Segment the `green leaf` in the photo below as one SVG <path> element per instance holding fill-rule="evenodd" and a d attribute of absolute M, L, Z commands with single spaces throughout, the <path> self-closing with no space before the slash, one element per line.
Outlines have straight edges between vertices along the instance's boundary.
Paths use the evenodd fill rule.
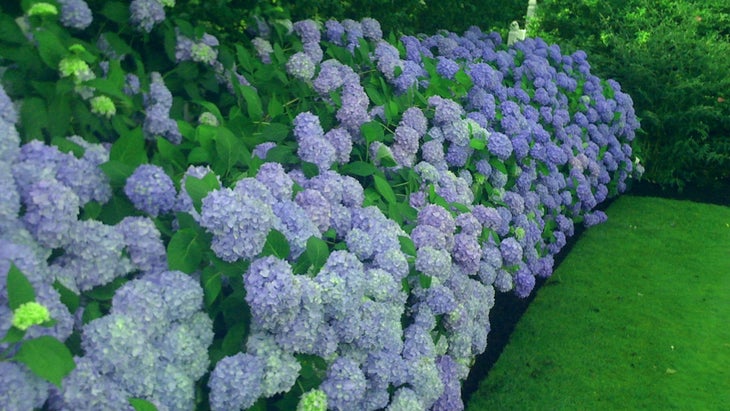
<path fill-rule="evenodd" d="M 285 140 L 289 134 L 290 128 L 289 126 L 279 123 L 272 123 L 265 126 L 262 130 L 262 135 L 266 137 L 266 141 L 271 141 L 279 143 Z"/>
<path fill-rule="evenodd" d="M 383 141 L 384 137 L 384 130 L 382 125 L 378 122 L 374 121 L 370 121 L 365 123 L 361 125 L 361 131 L 367 143 L 370 144 L 376 141 Z"/>
<path fill-rule="evenodd" d="M 340 173 L 343 174 L 365 177 L 372 175 L 378 171 L 377 167 L 370 163 L 362 161 L 355 161 L 345 165 L 340 168 Z"/>
<path fill-rule="evenodd" d="M 222 273 L 218 270 L 212 268 L 204 270 L 201 276 L 201 281 L 204 293 L 204 300 L 206 307 L 210 308 L 221 292 L 222 288 L 222 278 L 221 280 Z"/>
<path fill-rule="evenodd" d="M 114 187 L 123 187 L 125 184 L 128 177 L 134 172 L 135 168 L 134 166 L 129 165 L 117 160 L 111 160 L 100 165 L 100 167 L 110 180 L 110 184 Z"/>
<path fill-rule="evenodd" d="M 419 283 L 423 289 L 427 289 L 430 288 L 432 281 L 432 277 L 423 274 L 419 274 Z"/>
<path fill-rule="evenodd" d="M 38 51 L 43 62 L 50 68 L 54 70 L 58 70 L 59 62 L 64 58 L 67 53 L 66 47 L 64 46 L 56 35 L 50 31 L 46 30 L 37 30 L 33 32 L 33 36 L 37 42 Z"/>
<path fill-rule="evenodd" d="M 470 141 L 470 147 L 471 147 L 477 150 L 482 150 L 486 147 L 486 143 L 484 140 L 477 138 L 472 138 Z"/>
<path fill-rule="evenodd" d="M 263 113 L 262 104 L 257 92 L 253 87 L 249 86 L 241 85 L 236 85 L 237 89 L 241 92 L 245 100 L 248 113 L 251 118 L 256 121 L 260 121 L 263 117 Z"/>
<path fill-rule="evenodd" d="M 136 167 L 140 165 L 149 162 L 145 150 L 145 140 L 141 128 L 136 128 L 136 129 L 126 134 L 119 137 L 113 144 L 110 151 L 110 160 L 115 160 L 130 166 Z"/>
<path fill-rule="evenodd" d="M 193 228 L 179 230 L 175 233 L 170 240 L 167 250 L 168 265 L 171 270 L 178 270 L 187 273 L 193 273 L 198 267 L 202 260 L 202 246 L 201 233 Z"/>
<path fill-rule="evenodd" d="M 82 324 L 87 324 L 95 319 L 100 318 L 104 315 L 101 309 L 101 304 L 97 301 L 92 301 L 88 303 L 83 312 L 82 319 Z"/>
<path fill-rule="evenodd" d="M 76 294 L 58 281 L 55 281 L 53 284 L 54 289 L 60 294 L 60 299 L 62 303 L 66 306 L 71 314 L 75 313 L 80 305 L 80 296 Z"/>
<path fill-rule="evenodd" d="M 307 240 L 306 249 L 306 253 L 307 257 L 311 263 L 314 268 L 314 273 L 318 272 L 321 267 L 325 264 L 330 254 L 329 248 L 326 242 L 319 238 L 312 236 Z"/>
<path fill-rule="evenodd" d="M 274 256 L 281 259 L 286 259 L 290 253 L 290 245 L 285 235 L 279 231 L 274 229 L 271 229 L 268 235 L 262 251 L 262 256 Z"/>
<path fill-rule="evenodd" d="M 115 293 L 127 280 L 122 277 L 119 277 L 107 284 L 95 287 L 92 289 L 84 293 L 85 296 L 99 301 L 111 301 L 115 294 Z"/>
<path fill-rule="evenodd" d="M 406 236 L 398 236 L 399 241 L 401 250 L 404 254 L 409 255 L 415 257 L 417 252 L 414 244 L 410 237 Z"/>
<path fill-rule="evenodd" d="M 284 113 L 284 106 L 276 99 L 275 94 L 269 101 L 267 111 L 268 115 L 272 118 L 278 117 L 280 115 Z"/>
<path fill-rule="evenodd" d="M 386 179 L 380 175 L 374 173 L 373 177 L 374 183 L 375 188 L 385 200 L 387 202 L 393 204 L 397 203 L 397 200 L 395 194 L 390 185 Z"/>
<path fill-rule="evenodd" d="M 224 127 L 217 127 L 218 131 L 215 138 L 215 146 L 219 161 L 214 162 L 217 167 L 217 172 L 222 175 L 228 175 L 233 168 L 242 157 L 244 148 L 242 141 L 236 138 L 231 131 Z"/>
<path fill-rule="evenodd" d="M 392 153 L 384 144 L 379 146 L 376 155 L 375 161 L 385 167 L 391 167 L 398 166 L 392 155 Z"/>
<path fill-rule="evenodd" d="M 44 140 L 44 136 L 42 130 L 48 123 L 47 107 L 43 99 L 35 97 L 30 97 L 25 99 L 24 98 L 20 111 L 20 116 L 24 134 L 24 139 L 29 140 L 33 139 Z"/>
<path fill-rule="evenodd" d="M 119 2 L 111 1 L 113 2 L 104 2 L 104 5 L 101 10 L 100 14 L 106 17 L 110 20 L 118 24 L 123 25 L 128 24 L 130 14 L 129 9 L 129 5 Z M 122 53 L 116 48 L 114 43 L 110 41 L 110 43 L 117 53 Z M 106 33 L 105 36 L 109 36 L 109 33 Z"/>
<path fill-rule="evenodd" d="M 13 326 L 8 329 L 8 330 L 5 336 L 0 342 L 9 344 L 13 344 L 18 342 L 22 340 L 26 333 L 26 330 L 21 330 Z"/>
<path fill-rule="evenodd" d="M 136 411 L 158 411 L 155 405 L 148 401 L 144 399 L 138 398 L 129 398 L 129 402 Z"/>
<path fill-rule="evenodd" d="M 7 289 L 8 307 L 14 311 L 22 304 L 35 301 L 36 297 L 34 289 L 31 283 L 18 267 L 11 262 L 7 275 Z"/>
<path fill-rule="evenodd" d="M 52 383 L 60 388 L 63 378 L 71 372 L 75 367 L 72 355 L 66 346 L 55 338 L 48 336 L 42 336 L 37 338 L 24 341 L 21 346 L 18 352 L 13 358 L 13 360 L 23 363 L 34 373 L 40 377 Z"/>
<path fill-rule="evenodd" d="M 185 184 L 185 190 L 191 198 L 196 211 L 200 214 L 202 205 L 202 199 L 206 197 L 211 191 L 216 190 L 220 188 L 220 184 L 214 173 L 208 172 L 202 179 L 192 176 L 187 176 Z"/>
<path fill-rule="evenodd" d="M 222 341 L 222 350 L 226 356 L 230 356 L 240 352 L 243 347 L 244 339 L 246 335 L 247 328 L 245 323 L 239 322 L 228 328 L 228 331 Z"/>

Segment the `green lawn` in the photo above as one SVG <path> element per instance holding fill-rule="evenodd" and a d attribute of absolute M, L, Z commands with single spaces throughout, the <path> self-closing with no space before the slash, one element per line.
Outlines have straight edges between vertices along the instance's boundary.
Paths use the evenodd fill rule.
<path fill-rule="evenodd" d="M 506 348 L 467 406 L 467 411 L 496 410 L 730 410 L 730 208 L 684 201 L 625 195 L 615 201 L 607 211 L 608 223 L 587 229 L 567 257 L 541 289 L 518 324 Z"/>

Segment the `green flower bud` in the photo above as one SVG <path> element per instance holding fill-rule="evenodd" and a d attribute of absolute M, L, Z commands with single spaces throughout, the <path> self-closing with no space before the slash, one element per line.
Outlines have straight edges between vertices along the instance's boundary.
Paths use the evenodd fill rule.
<path fill-rule="evenodd" d="M 24 331 L 34 325 L 39 325 L 51 320 L 51 319 L 48 309 L 44 306 L 36 302 L 29 302 L 21 304 L 13 313 L 12 325 L 17 328 Z"/>
<path fill-rule="evenodd" d="M 62 77 L 67 77 L 72 76 L 78 78 L 93 78 L 93 73 L 90 68 L 86 62 L 77 57 L 73 56 L 62 59 L 59 64 L 59 70 Z"/>
<path fill-rule="evenodd" d="M 298 404 L 296 411 L 327 411 L 327 396 L 322 390 L 318 390 L 314 389 L 302 395 Z"/>
<path fill-rule="evenodd" d="M 105 96 L 97 96 L 92 98 L 90 102 L 91 108 L 92 113 L 110 118 L 116 114 L 116 108 L 114 103 L 109 97 Z"/>
<path fill-rule="evenodd" d="M 77 54 L 82 53 L 86 51 L 85 47 L 80 44 L 73 44 L 67 49 L 71 52 L 75 54 Z"/>
<path fill-rule="evenodd" d="M 213 113 L 208 112 L 204 112 L 200 115 L 198 120 L 199 124 L 203 124 L 215 127 L 219 125 L 218 119 L 216 117 Z"/>
<path fill-rule="evenodd" d="M 525 237 L 526 233 L 524 229 L 525 228 L 519 227 L 515 229 L 515 238 L 516 236 L 517 240 L 521 240 Z"/>
<path fill-rule="evenodd" d="M 193 61 L 200 62 L 208 64 L 212 64 L 216 58 L 217 54 L 214 49 L 209 46 L 205 44 L 194 44 L 191 48 L 191 53 Z"/>
<path fill-rule="evenodd" d="M 32 5 L 28 12 L 28 16 L 53 16 L 58 15 L 58 10 L 56 6 L 52 4 L 44 2 L 40 2 Z"/>

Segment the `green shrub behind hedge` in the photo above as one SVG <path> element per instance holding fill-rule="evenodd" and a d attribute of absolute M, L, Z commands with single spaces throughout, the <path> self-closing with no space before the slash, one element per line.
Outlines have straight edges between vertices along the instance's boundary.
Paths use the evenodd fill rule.
<path fill-rule="evenodd" d="M 730 176 L 730 100 L 730 34 L 730 4 L 723 0 L 614 0 L 608 1 L 586 0 L 579 1 L 545 0 L 538 3 L 538 19 L 531 26 L 531 34 L 545 37 L 570 49 L 585 49 L 590 56 L 593 68 L 599 76 L 617 79 L 632 97 L 644 131 L 640 144 L 647 171 L 645 176 L 648 180 L 680 189 L 689 184 L 708 188 L 726 182 Z"/>

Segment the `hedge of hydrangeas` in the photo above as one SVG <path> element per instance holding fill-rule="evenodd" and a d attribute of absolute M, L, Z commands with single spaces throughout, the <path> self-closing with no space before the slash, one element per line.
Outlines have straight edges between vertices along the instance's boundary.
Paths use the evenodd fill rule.
<path fill-rule="evenodd" d="M 461 385 L 476 357 L 486 348 L 495 291 L 529 296 L 537 278 L 551 275 L 554 258 L 578 224 L 595 225 L 607 217 L 595 206 L 625 190 L 628 180 L 642 171 L 630 148 L 638 124 L 630 99 L 616 82 L 593 77 L 585 53 L 562 55 L 559 47 L 534 38 L 506 47 L 497 33 L 482 33 L 476 26 L 461 35 L 445 31 L 429 36 L 384 37 L 377 20 L 258 21 L 247 44 L 222 44 L 202 26 L 192 27 L 183 5 L 161 0 L 106 1 L 94 11 L 82 0 L 24 1 L 19 15 L 1 14 L 0 65 L 4 66 L 0 99 L 0 321 L 1 349 L 0 402 L 11 409 L 81 410 L 85 409 L 232 410 L 278 408 L 304 410 L 462 410 Z"/>

